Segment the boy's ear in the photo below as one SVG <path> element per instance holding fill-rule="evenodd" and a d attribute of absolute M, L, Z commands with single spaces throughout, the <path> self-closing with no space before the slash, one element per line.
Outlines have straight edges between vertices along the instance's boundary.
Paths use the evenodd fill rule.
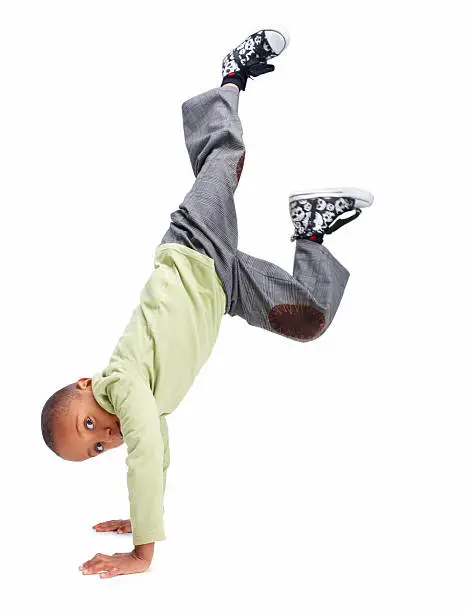
<path fill-rule="evenodd" d="M 92 379 L 90 378 L 80 378 L 76 383 L 77 388 L 81 390 L 84 390 L 91 386 L 91 383 Z"/>

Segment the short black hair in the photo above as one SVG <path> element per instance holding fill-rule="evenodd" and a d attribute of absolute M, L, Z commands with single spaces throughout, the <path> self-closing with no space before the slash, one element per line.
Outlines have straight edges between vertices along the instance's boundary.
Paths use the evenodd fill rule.
<path fill-rule="evenodd" d="M 41 418 L 41 426 L 43 438 L 46 444 L 54 453 L 58 455 L 56 448 L 56 441 L 53 435 L 53 428 L 56 421 L 66 410 L 75 394 L 76 390 L 76 384 L 72 383 L 58 390 L 47 400 L 42 409 Z"/>

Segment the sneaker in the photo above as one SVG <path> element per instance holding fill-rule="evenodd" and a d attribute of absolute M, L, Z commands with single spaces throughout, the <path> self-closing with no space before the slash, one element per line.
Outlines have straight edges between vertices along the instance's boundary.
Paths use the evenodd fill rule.
<path fill-rule="evenodd" d="M 374 197 L 370 192 L 354 188 L 330 188 L 301 192 L 295 192 L 289 196 L 289 203 L 290 215 L 295 228 L 291 241 L 301 238 L 307 239 L 322 243 L 324 235 L 332 233 L 341 227 L 357 218 L 361 214 L 361 209 L 372 205 Z M 353 216 L 340 217 L 345 213 L 354 211 Z"/>
<path fill-rule="evenodd" d="M 222 86 L 227 82 L 235 83 L 244 91 L 248 77 L 256 77 L 260 75 L 274 70 L 276 66 L 266 63 L 271 59 L 281 54 L 289 44 L 289 39 L 288 35 L 277 30 L 268 29 L 266 30 L 261 30 L 251 35 L 224 57 L 222 64 Z"/>

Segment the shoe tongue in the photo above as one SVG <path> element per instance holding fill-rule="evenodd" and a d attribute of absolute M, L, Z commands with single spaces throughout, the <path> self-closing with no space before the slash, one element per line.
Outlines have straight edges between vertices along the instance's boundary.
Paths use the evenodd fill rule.
<path fill-rule="evenodd" d="M 251 66 L 248 70 L 250 75 L 254 77 L 260 76 L 261 75 L 265 73 L 272 72 L 275 68 L 275 66 L 271 64 L 263 63 L 259 63 Z"/>

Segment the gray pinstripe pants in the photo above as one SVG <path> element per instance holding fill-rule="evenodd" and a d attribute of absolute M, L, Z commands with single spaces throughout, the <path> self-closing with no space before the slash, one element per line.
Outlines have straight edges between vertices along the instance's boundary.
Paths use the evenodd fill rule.
<path fill-rule="evenodd" d="M 238 234 L 234 195 L 241 173 L 245 156 L 241 122 L 238 113 L 239 91 L 233 86 L 215 88 L 185 101 L 182 106 L 185 141 L 196 180 L 180 206 L 170 215 L 171 223 L 161 242 L 181 243 L 214 259 L 216 270 L 226 293 L 226 314 L 243 317 L 248 323 L 301 342 L 316 339 L 327 329 L 336 313 L 350 274 L 323 245 L 304 239 L 296 239 L 293 275 L 274 264 L 237 250 Z"/>

